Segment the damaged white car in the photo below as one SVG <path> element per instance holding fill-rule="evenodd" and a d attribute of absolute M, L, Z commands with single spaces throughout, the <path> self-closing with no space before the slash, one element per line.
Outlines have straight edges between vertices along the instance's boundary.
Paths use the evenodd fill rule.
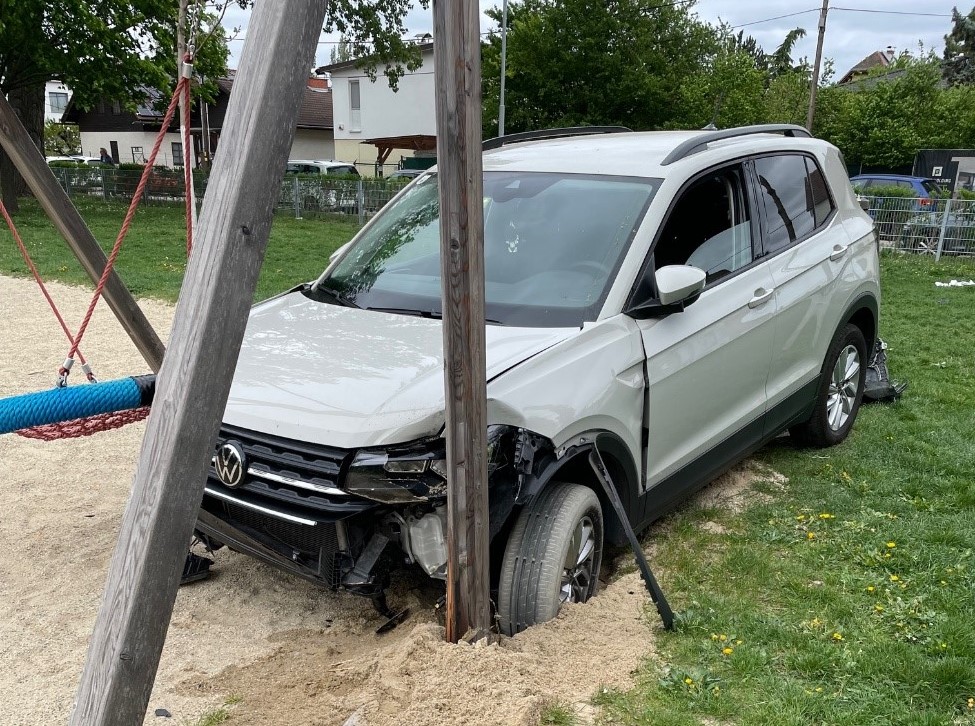
<path fill-rule="evenodd" d="M 843 441 L 856 419 L 879 321 L 878 248 L 871 221 L 858 205 L 837 149 L 795 126 L 695 132 L 609 133 L 557 130 L 489 142 L 483 157 L 489 478 L 492 593 L 500 632 L 511 634 L 554 616 L 562 603 L 585 601 L 596 591 L 604 542 L 622 541 L 622 529 L 599 484 L 587 453 L 596 447 L 636 531 L 785 429 L 805 444 L 824 446 Z M 438 190 L 435 169 L 414 181 L 335 256 L 319 279 L 256 306 L 251 312 L 196 530 L 211 546 L 222 544 L 324 585 L 368 595 L 385 608 L 382 594 L 395 567 L 418 566 L 432 578 L 444 578 L 446 484 Z"/>

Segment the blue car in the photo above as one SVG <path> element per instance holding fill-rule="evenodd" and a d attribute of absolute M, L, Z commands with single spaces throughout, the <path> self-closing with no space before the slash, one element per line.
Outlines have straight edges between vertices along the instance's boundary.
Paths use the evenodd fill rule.
<path fill-rule="evenodd" d="M 858 189 L 862 189 L 865 195 L 871 196 L 871 188 L 896 186 L 911 189 L 918 198 L 917 211 L 924 211 L 933 204 L 933 199 L 940 197 L 943 192 L 942 187 L 932 178 L 905 175 L 889 174 L 861 174 L 851 178 L 851 184 Z"/>

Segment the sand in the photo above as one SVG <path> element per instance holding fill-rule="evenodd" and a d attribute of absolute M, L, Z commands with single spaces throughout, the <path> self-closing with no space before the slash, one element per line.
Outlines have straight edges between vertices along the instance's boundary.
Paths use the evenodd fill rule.
<path fill-rule="evenodd" d="M 590 603 L 566 607 L 556 620 L 491 645 L 446 644 L 434 608 L 438 590 L 421 576 L 398 577 L 390 594 L 391 605 L 411 607 L 411 619 L 390 633 L 379 637 L 373 631 L 382 622 L 364 599 L 321 589 L 225 549 L 217 552 L 213 578 L 180 589 L 145 723 L 193 724 L 201 715 L 226 705 L 229 724 L 382 726 L 396 724 L 534 724 L 545 705 L 556 702 L 575 707 L 580 724 L 591 722 L 594 711 L 587 703 L 599 687 L 628 687 L 635 668 L 654 655 L 654 633 L 660 627 L 638 575 L 630 573 L 608 583 Z M 89 437 L 47 443 L 12 435 L 0 436 L 0 475 L 7 490 L 0 518 L 0 724 L 32 726 L 64 722 L 69 714 L 145 428 L 143 422 Z M 67 350 L 66 340 L 32 281 L 0 277 L 0 397 L 51 387 Z M 102 380 L 147 372 L 146 366 L 105 305 L 100 304 L 82 348 Z M 705 491 L 705 506 L 741 501 L 754 477 L 767 475 L 743 465 Z M 51 284 L 52 293 L 72 324 L 80 319 L 91 293 L 88 289 Z M 140 301 L 146 315 L 163 337 L 168 333 L 175 308 L 157 301 Z M 165 709 L 172 717 L 155 717 L 155 709 Z M 72 383 L 83 384 L 78 368 Z"/>

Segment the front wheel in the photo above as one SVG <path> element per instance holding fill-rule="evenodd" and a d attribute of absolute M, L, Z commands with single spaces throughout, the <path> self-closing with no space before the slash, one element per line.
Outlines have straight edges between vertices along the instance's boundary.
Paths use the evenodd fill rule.
<path fill-rule="evenodd" d="M 790 429 L 790 435 L 802 445 L 822 448 L 840 443 L 847 437 L 857 416 L 864 393 L 867 364 L 866 341 L 860 329 L 852 324 L 847 326 L 834 340 L 829 350 L 817 393 L 814 412 L 809 420 Z"/>
<path fill-rule="evenodd" d="M 578 484 L 552 483 L 519 514 L 506 546 L 499 585 L 498 614 L 500 631 L 507 635 L 513 635 L 532 625 L 555 618 L 563 602 L 585 602 L 596 592 L 602 555 L 604 524 L 599 500 L 592 490 Z"/>

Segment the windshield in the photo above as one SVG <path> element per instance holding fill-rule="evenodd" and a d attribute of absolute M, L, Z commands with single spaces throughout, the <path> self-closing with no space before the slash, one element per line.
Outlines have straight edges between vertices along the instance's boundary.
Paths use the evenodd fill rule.
<path fill-rule="evenodd" d="M 657 179 L 522 172 L 489 172 L 484 174 L 485 315 L 488 321 L 506 325 L 534 327 L 578 326 L 595 318 L 633 234 L 660 183 Z M 322 299 L 362 308 L 435 317 L 442 315 L 439 214 L 437 175 L 424 177 L 385 210 L 329 275 L 319 281 L 310 293 Z"/>

